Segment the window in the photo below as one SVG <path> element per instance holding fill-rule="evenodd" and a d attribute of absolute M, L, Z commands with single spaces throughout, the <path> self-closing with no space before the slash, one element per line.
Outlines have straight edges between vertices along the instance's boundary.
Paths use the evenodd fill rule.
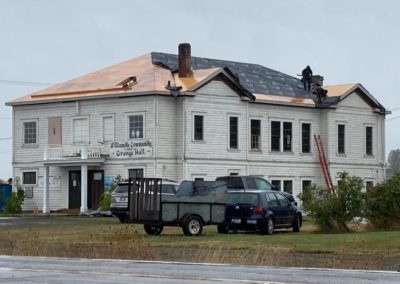
<path fill-rule="evenodd" d="M 285 122 L 281 123 L 280 121 L 271 121 L 271 151 L 278 151 L 291 152 L 292 150 L 292 123 L 290 122 Z M 283 137 L 282 142 L 282 146 L 281 143 L 281 137 Z"/>
<path fill-rule="evenodd" d="M 37 181 L 36 183 L 36 172 L 34 171 L 32 172 L 23 172 L 23 184 L 26 185 L 36 185 Z"/>
<path fill-rule="evenodd" d="M 200 115 L 195 115 L 194 118 L 194 140 L 199 141 L 200 141 L 204 140 L 204 117 Z"/>
<path fill-rule="evenodd" d="M 261 132 L 261 121 L 259 120 L 253 120 L 252 118 L 251 123 L 251 150 L 260 150 L 261 148 L 260 138 Z"/>
<path fill-rule="evenodd" d="M 302 180 L 302 191 L 303 193 L 307 191 L 310 187 L 312 183 L 312 181 L 310 180 Z"/>
<path fill-rule="evenodd" d="M 268 206 L 273 207 L 279 206 L 279 202 L 277 196 L 273 193 L 267 193 L 268 205 Z"/>
<path fill-rule="evenodd" d="M 281 181 L 279 180 L 271 180 L 271 184 L 275 187 L 276 190 L 280 191 L 281 189 Z"/>
<path fill-rule="evenodd" d="M 88 119 L 86 118 L 80 118 L 78 119 L 74 119 L 73 122 L 73 143 L 88 143 L 89 141 L 89 134 Z"/>
<path fill-rule="evenodd" d="M 343 124 L 338 124 L 338 153 L 340 154 L 344 154 L 345 152 L 345 125 Z"/>
<path fill-rule="evenodd" d="M 229 148 L 232 149 L 238 149 L 238 117 L 229 117 Z"/>
<path fill-rule="evenodd" d="M 128 173 L 129 178 L 134 178 L 132 179 L 139 178 L 143 178 L 144 176 L 144 170 L 142 169 L 130 169 L 129 168 Z"/>
<path fill-rule="evenodd" d="M 292 150 L 292 123 L 290 122 L 284 122 L 283 125 L 283 151 L 291 152 Z"/>
<path fill-rule="evenodd" d="M 254 181 L 255 179 L 256 189 L 267 190 L 271 190 L 271 184 L 267 181 L 261 178 L 256 177 L 255 176 Z"/>
<path fill-rule="evenodd" d="M 271 151 L 280 151 L 280 122 L 278 121 L 271 121 Z"/>
<path fill-rule="evenodd" d="M 289 201 L 286 197 L 279 193 L 274 194 L 276 195 L 280 205 L 281 206 L 287 207 L 288 206 L 290 202 Z"/>
<path fill-rule="evenodd" d="M 114 120 L 113 116 L 103 116 L 102 118 L 103 134 L 103 138 L 102 136 L 103 142 L 109 142 L 114 140 Z"/>
<path fill-rule="evenodd" d="M 139 139 L 144 138 L 143 116 L 144 115 L 130 115 L 132 116 L 128 116 L 128 121 L 129 129 L 128 127 L 129 135 L 129 139 Z"/>
<path fill-rule="evenodd" d="M 204 181 L 204 178 L 199 177 L 195 177 L 194 180 L 195 181 Z"/>
<path fill-rule="evenodd" d="M 291 180 L 284 180 L 283 183 L 284 186 L 283 191 L 288 193 L 293 194 L 293 181 Z"/>
<path fill-rule="evenodd" d="M 373 142 L 372 144 L 373 136 L 373 128 L 369 126 L 367 126 L 366 129 L 366 155 L 373 155 L 373 149 L 372 151 Z"/>
<path fill-rule="evenodd" d="M 302 153 L 310 153 L 311 145 L 311 124 L 309 123 L 302 123 Z"/>
<path fill-rule="evenodd" d="M 27 122 L 24 122 L 23 125 L 24 140 L 24 144 L 37 144 L 37 125 L 36 121 L 31 121 Z"/>
<path fill-rule="evenodd" d="M 373 187 L 373 181 L 366 181 L 366 188 L 367 192 L 371 190 Z"/>

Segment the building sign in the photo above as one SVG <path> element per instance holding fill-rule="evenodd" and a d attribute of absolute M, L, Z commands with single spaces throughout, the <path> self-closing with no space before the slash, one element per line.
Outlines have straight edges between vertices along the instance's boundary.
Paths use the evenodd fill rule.
<path fill-rule="evenodd" d="M 147 141 L 139 142 L 134 142 L 132 141 L 120 143 L 118 142 L 114 142 L 110 143 L 110 148 L 109 155 L 110 153 L 110 158 L 121 159 L 130 159 L 146 157 L 151 157 L 152 155 L 152 145 L 150 140 L 145 140 Z"/>

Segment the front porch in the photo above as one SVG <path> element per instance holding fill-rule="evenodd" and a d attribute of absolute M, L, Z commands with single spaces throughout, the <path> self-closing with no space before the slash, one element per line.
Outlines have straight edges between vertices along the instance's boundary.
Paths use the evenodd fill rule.
<path fill-rule="evenodd" d="M 49 148 L 45 149 L 43 163 L 45 169 L 44 174 L 43 204 L 42 213 L 46 214 L 50 212 L 49 205 L 49 177 L 50 167 L 58 167 L 69 168 L 68 175 L 68 188 L 69 208 L 79 207 L 80 214 L 84 214 L 88 213 L 88 203 L 92 203 L 90 207 L 97 206 L 93 200 L 97 200 L 101 197 L 99 195 L 104 189 L 104 173 L 101 169 L 105 160 L 99 149 L 82 146 L 76 155 L 64 156 L 61 148 Z M 96 187 L 96 191 L 92 191 L 88 192 L 88 177 L 90 180 L 90 185 Z M 88 194 L 91 195 L 88 200 Z M 93 194 L 97 194 L 97 196 L 93 196 Z"/>

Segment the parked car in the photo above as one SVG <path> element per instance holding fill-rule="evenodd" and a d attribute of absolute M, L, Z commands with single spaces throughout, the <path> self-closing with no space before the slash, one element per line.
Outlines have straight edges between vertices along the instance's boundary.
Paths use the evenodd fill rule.
<path fill-rule="evenodd" d="M 119 183 L 115 189 L 112 194 L 111 205 L 111 213 L 119 219 L 121 223 L 126 223 L 128 220 L 127 212 L 128 210 L 128 180 L 123 182 Z M 164 179 L 161 186 L 161 192 L 163 196 L 175 195 L 178 189 L 180 184 L 177 182 L 172 180 Z"/>
<path fill-rule="evenodd" d="M 302 222 L 302 213 L 295 203 L 290 201 L 282 192 L 267 190 L 248 190 L 244 191 L 232 191 L 227 194 L 226 199 L 226 204 L 225 217 L 223 223 L 219 224 L 217 228 L 219 233 L 227 233 L 231 230 L 245 230 L 258 231 L 264 234 L 272 234 L 275 229 L 290 228 L 295 232 L 299 232 Z"/>

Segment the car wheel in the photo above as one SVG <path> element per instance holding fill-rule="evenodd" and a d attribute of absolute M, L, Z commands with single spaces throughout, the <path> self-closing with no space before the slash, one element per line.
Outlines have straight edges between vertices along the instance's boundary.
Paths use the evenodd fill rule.
<path fill-rule="evenodd" d="M 129 218 L 127 217 L 129 216 L 125 215 L 120 214 L 122 215 L 117 215 L 118 218 L 121 223 L 128 223 Z"/>
<path fill-rule="evenodd" d="M 267 221 L 266 228 L 266 229 L 265 233 L 269 235 L 272 235 L 274 231 L 274 225 L 275 227 L 274 220 L 272 217 L 269 217 Z"/>
<path fill-rule="evenodd" d="M 144 228 L 145 232 L 149 235 L 160 235 L 163 230 L 163 226 L 161 225 L 156 225 L 144 224 Z"/>
<path fill-rule="evenodd" d="M 300 230 L 301 223 L 299 222 L 301 222 L 300 218 L 298 214 L 296 214 L 293 224 L 293 228 L 292 226 L 293 232 L 299 232 Z"/>
<path fill-rule="evenodd" d="M 223 234 L 227 234 L 229 231 L 229 225 L 225 224 L 221 223 L 223 224 L 219 224 L 218 223 L 217 228 L 218 233 Z"/>
<path fill-rule="evenodd" d="M 202 233 L 203 227 L 203 226 L 202 222 L 200 218 L 196 216 L 189 216 L 185 221 L 183 228 L 184 234 L 188 236 L 198 236 Z"/>

